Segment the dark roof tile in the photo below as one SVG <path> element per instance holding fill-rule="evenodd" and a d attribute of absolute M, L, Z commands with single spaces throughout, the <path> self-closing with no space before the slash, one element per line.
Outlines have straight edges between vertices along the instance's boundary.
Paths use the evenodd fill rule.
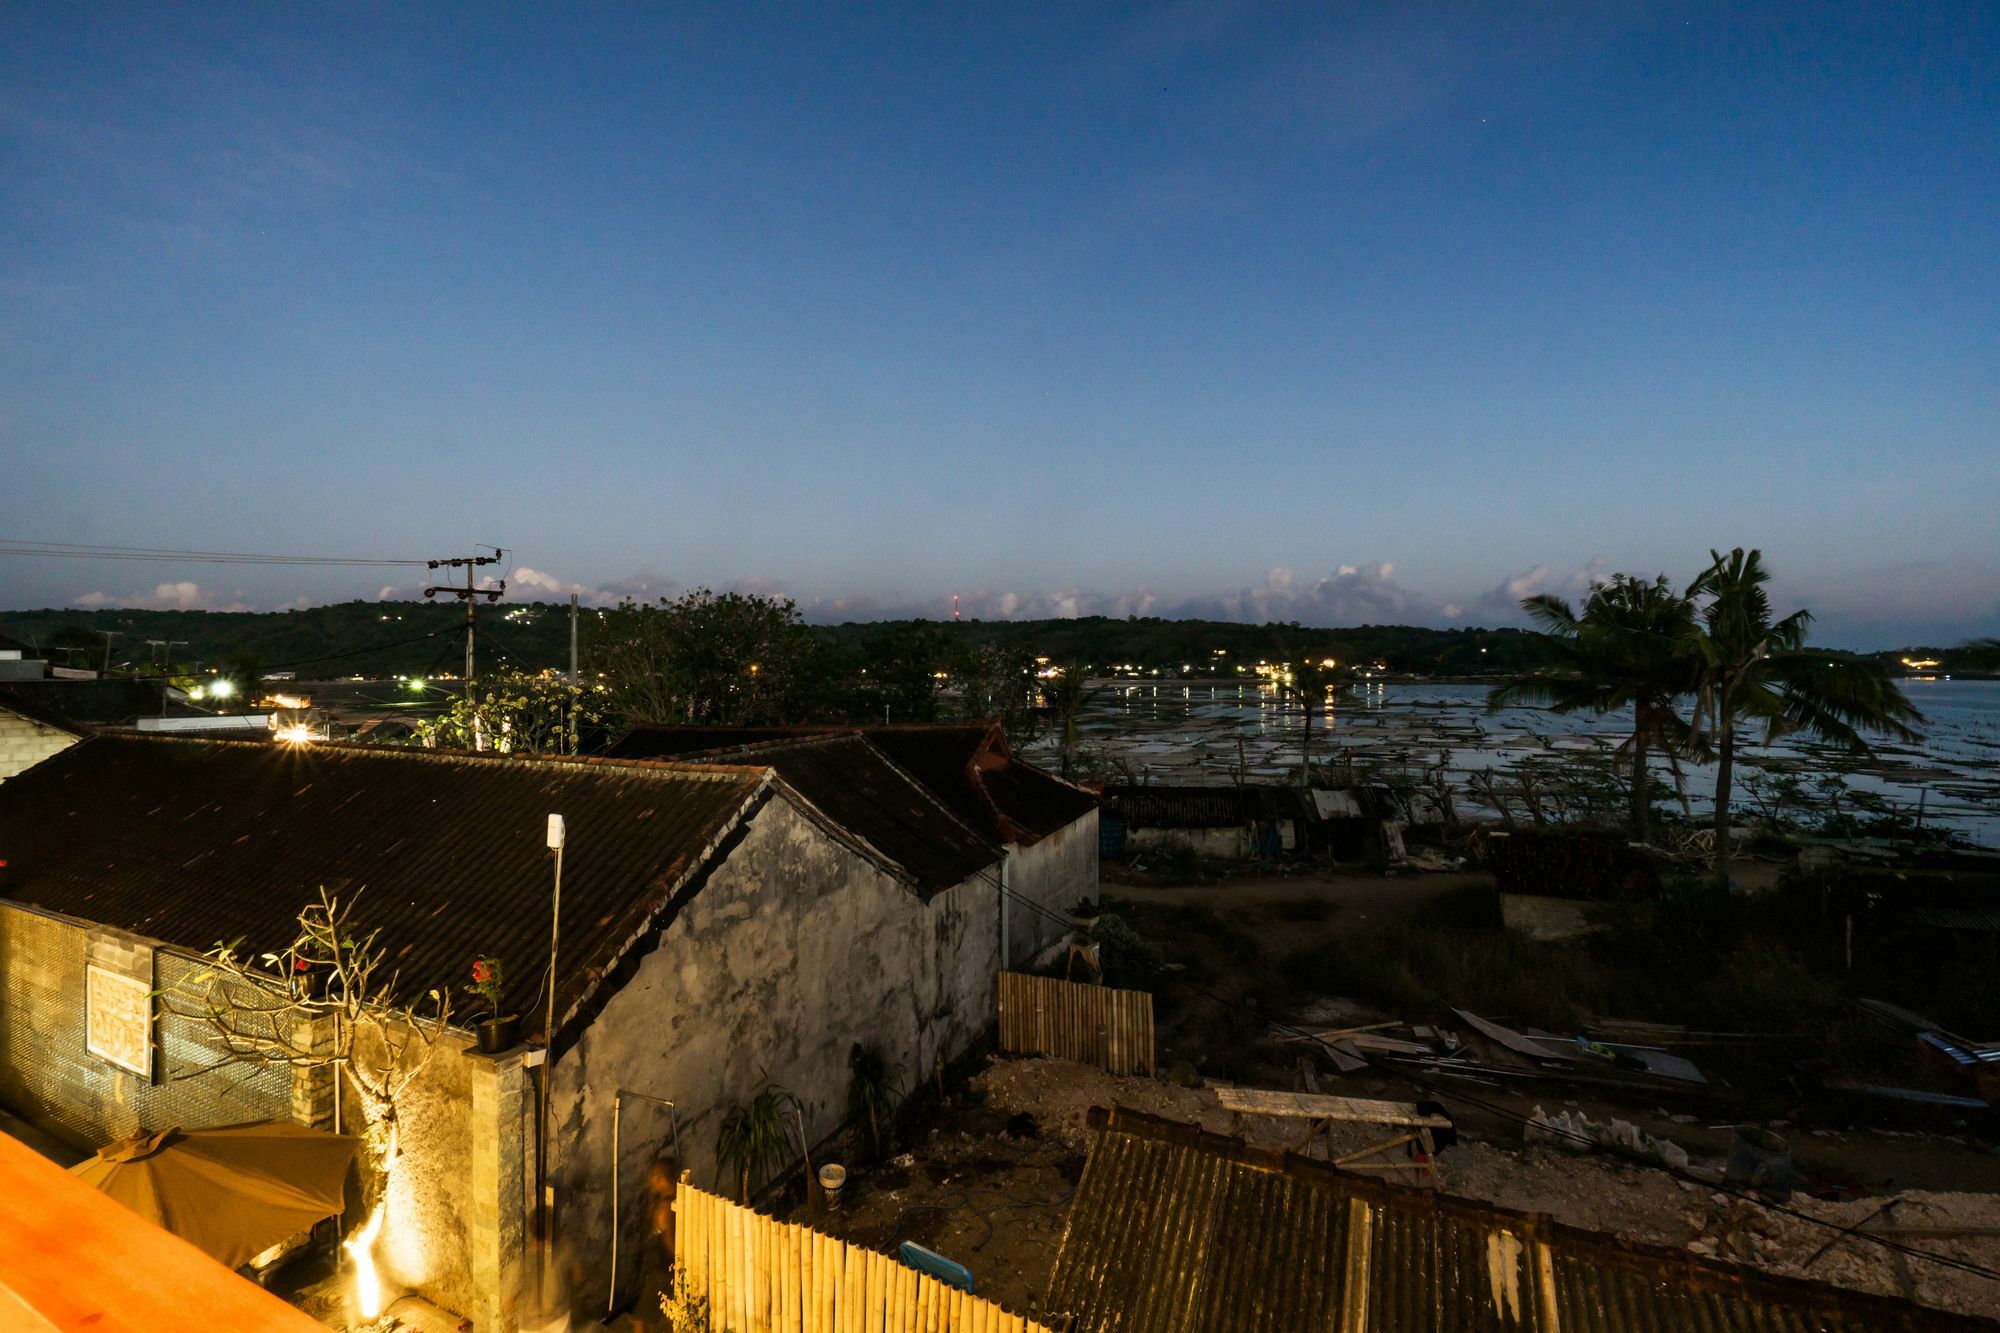
<path fill-rule="evenodd" d="M 602 977 L 662 915 L 769 783 L 769 770 L 472 755 L 368 747 L 99 734 L 24 772 L 0 789 L 0 852 L 7 898 L 198 951 L 241 938 L 251 954 L 282 949 L 294 936 L 296 915 L 320 890 L 358 899 L 357 925 L 380 930 L 405 995 L 465 985 L 475 955 L 497 955 L 505 965 L 504 1007 L 525 1012 L 535 1000 L 548 959 L 553 859 L 545 844 L 546 815 L 559 812 L 567 823 L 557 1004 L 558 1017 L 585 1003 Z"/>

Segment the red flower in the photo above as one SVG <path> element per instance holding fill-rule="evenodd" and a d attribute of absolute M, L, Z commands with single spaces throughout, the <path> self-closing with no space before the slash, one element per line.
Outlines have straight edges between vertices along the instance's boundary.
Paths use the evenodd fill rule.
<path fill-rule="evenodd" d="M 296 972 L 304 972 L 308 970 L 309 964 L 307 960 L 301 957 L 295 959 L 294 968 Z"/>
<path fill-rule="evenodd" d="M 484 983 L 489 979 L 489 974 L 487 964 L 481 960 L 474 963 L 472 969 L 472 975 L 475 982 Z"/>

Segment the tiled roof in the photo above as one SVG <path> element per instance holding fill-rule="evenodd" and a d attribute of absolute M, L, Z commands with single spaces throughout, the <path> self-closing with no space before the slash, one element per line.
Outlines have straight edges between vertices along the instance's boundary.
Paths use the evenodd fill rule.
<path fill-rule="evenodd" d="M 1548 1218 L 1385 1182 L 1137 1113 L 1092 1111 L 1098 1138 L 1074 1198 L 1043 1316 L 1074 1316 L 1076 1333 L 1362 1333 L 1476 1333 L 1480 1330 L 1562 1333 L 1914 1333 L 1918 1330 L 1997 1330 L 2000 1325 L 1885 1298 L 1767 1274 L 1554 1224 Z"/>
<path fill-rule="evenodd" d="M 837 735 L 861 736 L 923 784 L 937 800 L 993 843 L 1033 843 L 1068 826 L 1097 806 L 1093 796 L 1013 757 L 997 721 L 971 723 L 802 726 L 774 728 L 737 728 L 642 724 L 633 727 L 607 750 L 608 756 L 632 758 L 707 757 L 775 740 Z"/>
<path fill-rule="evenodd" d="M 1001 859 L 1000 850 L 953 814 L 924 787 L 858 734 L 831 734 L 811 738 L 768 741 L 739 748 L 709 750 L 703 757 L 719 763 L 751 763 L 767 765 L 808 804 L 828 817 L 841 833 L 861 841 L 908 876 L 926 896 L 959 883 Z"/>
<path fill-rule="evenodd" d="M 770 787 L 770 770 L 458 754 L 344 745 L 289 747 L 267 740 L 200 740 L 103 733 L 26 770 L 0 790 L 0 892 L 8 898 L 198 951 L 241 937 L 251 954 L 283 948 L 294 936 L 296 913 L 324 887 L 345 898 L 358 894 L 357 924 L 380 931 L 405 995 L 466 984 L 475 955 L 498 955 L 505 965 L 504 1007 L 525 1013 L 530 1030 L 549 945 L 552 857 L 544 842 L 548 813 L 567 820 L 557 1005 L 558 1022 L 598 1001 L 599 982 L 693 891 L 717 847 Z"/>

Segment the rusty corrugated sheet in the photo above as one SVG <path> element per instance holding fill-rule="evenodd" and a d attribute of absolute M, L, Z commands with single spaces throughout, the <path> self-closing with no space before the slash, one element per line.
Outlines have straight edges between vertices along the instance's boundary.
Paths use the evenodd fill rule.
<path fill-rule="evenodd" d="M 1073 1317 L 1075 1333 L 1481 1333 L 1915 1333 L 1919 1330 L 2000 1330 L 2000 1325 L 1815 1283 L 1796 1281 L 1558 1225 L 1544 1217 L 1380 1181 L 1134 1112 L 1097 1110 L 1090 1117 L 1100 1133 L 1074 1200 L 1044 1307 L 1050 1317 Z"/>
<path fill-rule="evenodd" d="M 358 900 L 357 917 L 364 929 L 378 928 L 405 995 L 464 987 L 475 955 L 497 955 L 505 962 L 505 1007 L 531 1014 L 548 957 L 553 864 L 545 843 L 545 816 L 559 812 L 567 821 L 557 1013 L 569 1013 L 662 912 L 769 782 L 768 770 L 585 762 L 333 745 L 290 747 L 267 741 L 204 740 L 101 734 L 9 780 L 0 799 L 0 852 L 6 897 L 196 951 L 239 938 L 250 954 L 285 948 L 295 933 L 295 915 L 321 888 Z"/>

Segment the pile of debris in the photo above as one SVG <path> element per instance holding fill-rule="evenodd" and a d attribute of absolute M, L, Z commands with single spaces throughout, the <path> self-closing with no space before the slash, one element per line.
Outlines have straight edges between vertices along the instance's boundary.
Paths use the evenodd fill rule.
<path fill-rule="evenodd" d="M 1518 1031 L 1464 1010 L 1454 1009 L 1452 1023 L 1429 1025 L 1392 1021 L 1337 1028 L 1280 1025 L 1271 1032 L 1275 1041 L 1314 1044 L 1344 1074 L 1360 1072 L 1376 1062 L 1492 1087 L 1523 1079 L 1553 1079 L 1568 1083 L 1611 1087 L 1651 1095 L 1716 1097 L 1721 1095 L 1692 1061 L 1656 1045 L 1550 1033 L 1533 1027 Z"/>
<path fill-rule="evenodd" d="M 1914 1039 L 1920 1087 L 1893 1086 L 1841 1078 L 1826 1078 L 1822 1084 L 1828 1091 L 1841 1094 L 1876 1111 L 1895 1111 L 1900 1119 L 1949 1120 L 1993 1127 L 2000 1104 L 2000 1043 L 1975 1041 L 1955 1034 L 1927 1017 L 1886 1001 L 1859 998 L 1852 1003 L 1862 1015 Z"/>

